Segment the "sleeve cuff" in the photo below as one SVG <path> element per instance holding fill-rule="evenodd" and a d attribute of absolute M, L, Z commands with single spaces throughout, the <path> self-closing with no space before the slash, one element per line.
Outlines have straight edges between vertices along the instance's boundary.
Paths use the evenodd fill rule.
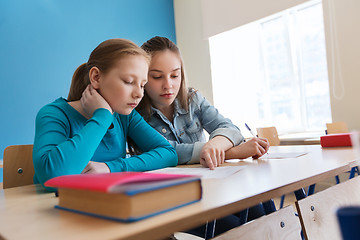
<path fill-rule="evenodd" d="M 104 108 L 99 108 L 94 111 L 92 118 L 87 121 L 94 121 L 101 126 L 108 128 L 111 124 L 113 120 L 113 116 L 111 112 L 108 110 Z"/>
<path fill-rule="evenodd" d="M 189 164 L 196 164 L 200 163 L 200 153 L 203 147 L 206 143 L 202 142 L 195 142 L 194 144 L 192 156 L 191 160 L 188 162 L 186 163 Z"/>
<path fill-rule="evenodd" d="M 237 146 L 238 145 L 245 140 L 244 139 L 244 138 L 239 130 L 231 128 L 221 128 L 217 129 L 211 133 L 209 139 L 211 139 L 215 137 L 216 136 L 223 136 L 227 138 L 232 142 L 233 146 Z"/>
<path fill-rule="evenodd" d="M 111 173 L 114 172 L 122 172 L 127 171 L 124 165 L 123 160 L 122 162 L 119 158 L 118 160 L 108 161 L 104 162 L 108 167 L 109 168 Z"/>

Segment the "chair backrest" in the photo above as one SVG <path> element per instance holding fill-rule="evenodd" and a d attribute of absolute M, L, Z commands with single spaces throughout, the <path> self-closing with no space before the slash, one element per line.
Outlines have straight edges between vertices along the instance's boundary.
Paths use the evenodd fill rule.
<path fill-rule="evenodd" d="M 276 146 L 280 145 L 280 140 L 278 136 L 278 133 L 276 127 L 266 127 L 264 128 L 257 128 L 257 133 L 258 137 L 267 138 L 269 142 L 270 146 Z"/>
<path fill-rule="evenodd" d="M 275 212 L 265 216 L 261 217 L 243 225 L 236 228 L 230 230 L 212 239 L 215 240 L 227 240 L 250 239 L 255 239 L 259 240 L 264 239 L 275 239 L 279 240 L 284 239 L 295 239 L 301 240 L 301 228 L 299 220 L 295 215 L 294 208 L 290 205 Z"/>
<path fill-rule="evenodd" d="M 340 122 L 326 123 L 327 130 L 327 134 L 345 133 L 346 133 L 350 132 L 349 131 L 346 123 L 342 121 L 338 121 Z"/>
<path fill-rule="evenodd" d="M 33 145 L 13 145 L 8 147 L 4 150 L 3 161 L 3 189 L 8 188 L 27 185 L 33 184 L 34 169 L 33 165 L 32 156 Z"/>
<path fill-rule="evenodd" d="M 340 207 L 354 205 L 358 205 L 360 202 L 360 191 L 358 191 L 360 184 L 360 176 L 356 177 L 336 185 L 296 202 L 297 209 L 303 230 L 304 235 L 306 239 L 341 239 L 340 229 L 336 217 L 336 210 Z"/>

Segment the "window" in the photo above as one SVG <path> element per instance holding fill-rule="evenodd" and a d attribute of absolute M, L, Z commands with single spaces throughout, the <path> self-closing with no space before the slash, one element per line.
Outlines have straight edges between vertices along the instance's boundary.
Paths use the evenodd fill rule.
<path fill-rule="evenodd" d="M 312 131 L 323 130 L 326 122 L 331 122 L 330 102 L 323 20 L 321 1 L 317 0 L 306 3 L 252 23 L 215 36 L 210 38 L 210 48 L 214 95 L 214 104 L 222 113 L 245 131 L 243 127 L 245 122 L 254 127 L 276 126 L 280 133 Z"/>

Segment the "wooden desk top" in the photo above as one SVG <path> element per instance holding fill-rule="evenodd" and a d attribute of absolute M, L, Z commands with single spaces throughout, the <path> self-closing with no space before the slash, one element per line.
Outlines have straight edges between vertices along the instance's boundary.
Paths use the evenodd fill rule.
<path fill-rule="evenodd" d="M 303 133 L 295 133 L 291 134 L 279 135 L 280 143 L 280 145 L 316 145 L 320 144 L 320 136 L 324 135 L 324 133 L 322 132 L 307 132 Z"/>
<path fill-rule="evenodd" d="M 352 148 L 321 149 L 320 146 L 308 145 L 310 146 L 287 146 L 271 147 L 270 152 L 295 152 L 306 151 L 310 153 L 300 157 L 291 159 L 263 160 L 247 160 L 236 163 L 226 163 L 226 165 L 246 165 L 247 167 L 235 174 L 224 179 L 203 179 L 203 198 L 200 202 L 166 213 L 134 223 L 120 223 L 59 210 L 54 208 L 58 201 L 53 193 L 46 193 L 41 186 L 36 185 L 0 190 L 0 238 L 11 239 L 125 239 L 156 239 L 167 236 L 174 232 L 188 229 L 214 219 L 222 217 L 249 207 L 259 202 L 267 200 L 312 184 L 324 179 L 341 173 L 350 170 L 351 166 L 355 166 L 355 154 Z"/>

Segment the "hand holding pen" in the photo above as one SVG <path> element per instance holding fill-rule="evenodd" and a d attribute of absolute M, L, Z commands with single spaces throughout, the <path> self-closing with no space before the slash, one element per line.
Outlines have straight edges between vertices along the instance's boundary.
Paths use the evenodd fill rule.
<path fill-rule="evenodd" d="M 253 137 L 259 139 L 260 141 L 258 142 L 261 148 L 262 147 L 265 151 L 265 153 L 263 153 L 259 156 L 255 158 L 257 158 L 261 156 L 266 153 L 267 154 L 268 154 L 268 150 L 270 145 L 269 144 L 268 140 L 265 138 L 259 138 L 249 126 L 246 122 L 245 125 L 245 126 L 249 131 Z"/>
<path fill-rule="evenodd" d="M 260 138 L 256 136 L 254 132 L 253 133 L 247 124 L 245 124 L 245 125 L 250 132 L 254 137 L 249 140 L 231 148 L 225 152 L 225 159 L 245 159 L 249 157 L 256 159 L 262 156 L 267 153 L 268 150 L 270 145 L 266 138 Z"/>

